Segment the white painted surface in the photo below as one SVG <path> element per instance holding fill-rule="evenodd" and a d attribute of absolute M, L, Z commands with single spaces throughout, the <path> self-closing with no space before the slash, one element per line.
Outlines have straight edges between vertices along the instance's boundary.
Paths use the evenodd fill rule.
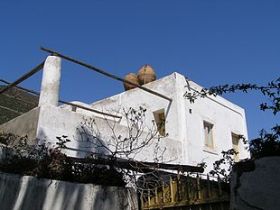
<path fill-rule="evenodd" d="M 42 80 L 41 87 L 39 103 L 39 107 L 40 106 L 47 104 L 51 105 L 56 106 L 58 105 L 59 95 L 60 84 L 61 70 L 61 58 L 56 56 L 48 56 L 44 64 Z"/>
<path fill-rule="evenodd" d="M 86 115 L 63 109 L 59 107 L 49 106 L 40 107 L 40 113 L 37 132 L 37 138 L 45 141 L 54 146 L 57 141 L 56 137 L 60 137 L 65 134 L 71 141 L 66 144 L 70 149 L 66 151 L 68 155 L 80 157 L 85 156 L 85 151 L 89 151 L 104 154 L 112 154 L 106 148 L 100 145 L 100 142 L 110 149 L 110 151 L 114 151 L 116 147 L 114 146 L 112 137 L 114 133 L 115 137 L 120 135 L 124 138 L 129 138 L 130 133 L 129 133 L 126 125 L 122 125 L 118 122 L 108 120 L 97 117 L 91 112 Z M 169 138 L 165 138 L 160 140 L 159 144 L 162 149 L 166 148 L 167 150 L 162 160 L 168 162 L 173 160 L 180 161 L 181 159 L 181 142 Z M 138 160 L 154 161 L 155 156 L 154 152 L 155 148 L 155 143 L 157 143 L 157 139 L 152 139 L 152 141 L 137 154 L 132 154 L 132 157 Z M 148 134 L 148 132 L 144 132 L 139 138 L 139 142 L 144 141 Z M 82 124 L 92 120 L 96 123 L 91 124 L 92 127 L 88 127 Z M 110 141 L 111 145 L 107 145 Z"/>
<path fill-rule="evenodd" d="M 219 96 L 215 97 L 198 98 L 193 104 L 186 100 L 185 103 L 187 126 L 185 131 L 187 140 L 185 141 L 184 148 L 187 148 L 188 153 L 184 155 L 188 155 L 189 164 L 196 164 L 203 161 L 207 163 L 208 169 L 212 169 L 212 163 L 216 160 L 221 158 L 221 152 L 232 149 L 232 133 L 243 135 L 247 140 L 247 130 L 245 114 L 244 110 Z M 213 136 L 214 148 L 207 148 L 204 143 L 204 135 L 203 122 L 205 121 L 213 124 Z M 249 152 L 245 149 L 246 145 L 240 140 L 239 145 L 239 154 L 241 160 L 249 157 Z M 193 89 L 201 89 L 198 85 L 190 81 L 190 84 Z M 188 111 L 191 110 L 191 113 Z"/>
<path fill-rule="evenodd" d="M 176 146 L 180 148 L 182 160 L 177 161 L 184 164 L 195 165 L 204 161 L 209 166 L 206 172 L 211 169 L 214 161 L 221 158 L 221 152 L 232 148 L 232 144 L 231 133 L 243 135 L 247 138 L 247 131 L 245 113 L 242 108 L 234 104 L 219 96 L 215 97 L 198 98 L 193 104 L 183 97 L 184 93 L 189 90 L 188 84 L 190 87 L 190 91 L 200 90 L 202 87 L 191 81 L 186 82 L 185 76 L 175 73 L 168 76 L 150 83 L 144 86 L 173 99 L 171 104 L 166 100 L 136 88 L 91 104 L 93 108 L 110 112 L 117 112 L 122 109 L 127 109 L 131 107 L 136 109 L 140 106 L 147 108 L 146 121 L 148 127 L 151 126 L 151 121 L 154 120 L 153 112 L 164 108 L 166 112 L 166 131 L 169 135 L 168 138 L 175 142 L 181 142 Z M 203 121 L 211 122 L 214 126 L 214 148 L 210 149 L 204 146 L 204 138 Z M 243 159 L 249 157 L 249 153 L 245 149 L 245 145 L 240 140 L 240 158 Z M 123 124 L 122 120 L 119 124 Z"/>
<path fill-rule="evenodd" d="M 23 176 L 11 174 L 0 173 L 0 208 L 4 210 L 67 210 L 111 210 L 138 210 L 137 195 L 133 189 L 120 187 L 104 186 L 89 184 L 80 184 L 48 179 L 40 179 L 29 176 Z"/>
<path fill-rule="evenodd" d="M 0 125 L 0 133 L 12 133 L 15 135 L 25 137 L 23 136 L 27 136 L 29 141 L 28 143 L 33 144 L 37 143 L 36 138 L 37 138 L 36 133 L 38 124 L 38 120 L 40 111 L 40 107 L 36 107 L 28 112 L 21 115 L 5 123 Z M 15 142 L 13 143 L 17 143 L 19 142 Z"/>
<path fill-rule="evenodd" d="M 90 105 L 79 102 L 75 103 L 102 111 L 123 116 L 121 120 L 117 120 L 113 118 L 105 118 L 99 114 L 78 108 L 73 111 L 71 106 L 64 105 L 59 107 L 54 106 L 58 96 L 57 92 L 58 86 L 54 89 L 45 86 L 52 86 L 52 81 L 50 78 L 57 78 L 54 83 L 58 84 L 58 73 L 54 75 L 47 76 L 46 82 L 42 81 L 42 90 L 46 92 L 46 96 L 42 95 L 42 100 L 45 98 L 53 102 L 41 102 L 45 106 L 41 106 L 36 134 L 37 138 L 41 140 L 45 140 L 53 145 L 57 141 L 56 137 L 66 135 L 72 141 L 67 145 L 73 149 L 66 152 L 74 156 L 84 156 L 84 150 L 107 154 L 106 148 L 96 147 L 96 136 L 103 141 L 106 145 L 112 142 L 112 133 L 116 136 L 121 135 L 126 138 L 129 135 L 123 110 L 127 110 L 131 107 L 137 109 L 141 106 L 147 109 L 144 125 L 144 132 L 141 138 L 145 138 L 149 130 L 153 125 L 154 116 L 153 112 L 164 109 L 166 117 L 166 132 L 170 135 L 161 139 L 159 144 L 162 150 L 166 149 L 162 161 L 183 164 L 195 165 L 202 162 L 206 162 L 209 167 L 206 171 L 211 169 L 214 161 L 221 158 L 221 152 L 232 148 L 232 144 L 231 133 L 239 134 L 247 137 L 247 132 L 245 114 L 243 109 L 219 96 L 215 97 L 198 98 L 193 104 L 183 97 L 186 91 L 200 90 L 202 87 L 191 81 L 186 82 L 185 76 L 175 73 L 145 85 L 148 88 L 158 92 L 172 99 L 171 103 L 167 100 L 144 91 L 138 88 L 123 92 L 117 95 L 96 102 Z M 203 120 L 213 124 L 214 144 L 214 148 L 210 149 L 205 147 L 204 141 Z M 154 161 L 155 156 L 154 151 L 157 141 L 155 138 L 151 144 L 135 155 L 137 160 Z M 51 66 L 44 69 L 55 69 L 57 73 L 61 62 L 57 57 L 50 57 L 46 64 Z M 96 120 L 93 128 L 87 132 L 88 139 L 84 133 L 81 136 L 82 124 L 92 119 Z M 240 144 L 240 159 L 249 157 L 249 153 L 245 150 L 242 141 Z M 50 92 L 55 92 L 54 96 L 47 96 Z M 114 149 L 111 145 L 109 149 Z"/>

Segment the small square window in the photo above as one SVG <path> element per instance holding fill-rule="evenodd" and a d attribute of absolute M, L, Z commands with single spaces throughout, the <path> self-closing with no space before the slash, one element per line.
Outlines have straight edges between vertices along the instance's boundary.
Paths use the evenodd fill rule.
<path fill-rule="evenodd" d="M 165 136 L 166 132 L 165 134 L 165 123 L 166 121 L 165 116 L 164 109 L 157 111 L 152 114 L 154 114 L 154 118 L 156 123 L 157 129 L 160 135 Z"/>
<path fill-rule="evenodd" d="M 214 149 L 212 148 L 214 148 L 213 135 L 213 124 L 209 123 L 204 121 L 204 143 L 206 147 Z"/>

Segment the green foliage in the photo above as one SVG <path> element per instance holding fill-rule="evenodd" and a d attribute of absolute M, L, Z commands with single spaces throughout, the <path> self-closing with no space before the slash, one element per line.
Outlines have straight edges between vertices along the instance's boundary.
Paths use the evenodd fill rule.
<path fill-rule="evenodd" d="M 280 156 L 280 126 L 278 125 L 277 125 L 272 128 L 270 133 L 269 133 L 264 130 L 261 131 L 260 134 L 259 138 L 258 138 L 251 140 L 249 144 L 250 144 L 249 149 L 251 153 L 251 157 L 255 159 L 268 156 Z"/>
<path fill-rule="evenodd" d="M 219 177 L 223 181 L 227 183 L 230 181 L 230 173 L 234 164 L 234 160 L 233 156 L 237 154 L 237 152 L 233 149 L 229 149 L 231 150 L 223 151 L 222 152 L 222 158 L 218 160 L 213 163 L 213 168 L 209 173 L 210 175 Z"/>
<path fill-rule="evenodd" d="M 112 130 L 112 135 L 107 144 L 103 142 L 94 119 L 86 120 L 82 122 L 79 131 L 82 140 L 87 141 L 92 148 L 102 148 L 106 153 L 109 161 L 104 165 L 89 163 L 92 160 L 83 159 L 84 161 L 66 156 L 62 150 L 69 149 L 66 144 L 71 141 L 67 136 L 63 135 L 55 138 L 57 139 L 56 148 L 50 149 L 44 144 L 35 146 L 26 145 L 27 139 L 17 137 L 11 134 L 0 135 L 0 141 L 5 144 L 13 142 L 21 142 L 18 145 L 12 144 L 11 152 L 4 162 L 0 162 L 0 170 L 7 172 L 46 178 L 83 183 L 91 183 L 105 185 L 111 185 L 124 186 L 128 181 L 136 178 L 135 174 L 133 170 L 120 168 L 116 169 L 116 165 L 114 161 L 116 157 L 124 157 L 131 158 L 130 155 L 136 154 L 149 145 L 154 138 L 160 139 L 157 135 L 158 131 L 154 125 L 147 134 L 143 134 L 145 115 L 146 109 L 140 106 L 138 110 L 131 108 L 127 111 L 124 110 L 127 123 L 128 130 L 127 134 L 117 135 L 114 129 L 114 124 L 108 124 Z M 88 158 L 95 158 L 99 155 L 105 154 L 99 154 L 88 152 Z"/>
<path fill-rule="evenodd" d="M 237 84 L 229 85 L 229 84 L 210 87 L 209 89 L 205 88 L 204 88 L 200 91 L 195 91 L 191 92 L 187 91 L 184 95 L 190 102 L 194 102 L 198 97 L 203 97 L 201 98 L 211 95 L 215 96 L 220 95 L 222 95 L 228 93 L 234 93 L 238 91 L 240 91 L 244 93 L 248 93 L 250 91 L 254 90 L 259 92 L 268 99 L 269 103 L 265 102 L 261 103 L 260 105 L 260 109 L 264 111 L 266 110 L 270 110 L 276 115 L 280 110 L 280 77 L 270 82 L 268 82 L 268 84 L 264 86 L 260 85 L 247 83 L 243 84 Z"/>
<path fill-rule="evenodd" d="M 17 174 L 34 176 L 40 178 L 46 178 L 66 181 L 84 183 L 91 183 L 103 185 L 124 186 L 125 184 L 122 174 L 112 167 L 107 167 L 98 165 L 78 163 L 72 160 L 60 151 L 66 141 L 66 136 L 59 141 L 59 147 L 50 150 L 45 144 L 33 146 L 35 145 L 26 145 L 27 137 L 22 138 L 16 137 L 11 134 L 1 134 L 0 137 L 1 143 L 6 143 L 12 139 L 19 138 L 19 144 L 15 145 L 12 147 L 6 147 L 7 153 L 5 160 L 0 162 L 0 170 L 9 173 L 17 173 Z"/>

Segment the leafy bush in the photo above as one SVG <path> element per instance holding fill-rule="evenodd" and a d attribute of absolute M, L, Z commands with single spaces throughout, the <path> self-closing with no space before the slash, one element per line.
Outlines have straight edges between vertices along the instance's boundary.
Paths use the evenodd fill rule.
<path fill-rule="evenodd" d="M 251 153 L 251 157 L 255 159 L 267 156 L 280 156 L 280 127 L 279 125 L 275 125 L 271 130 L 273 132 L 269 133 L 264 130 L 263 129 L 260 133 L 260 137 L 255 139 L 251 140 L 249 144 L 250 144 L 249 149 Z"/>
<path fill-rule="evenodd" d="M 48 149 L 45 144 L 35 146 L 26 144 L 27 138 L 20 138 L 20 143 L 11 147 L 6 147 L 7 153 L 5 160 L 0 162 L 0 171 L 10 173 L 15 173 L 17 174 L 34 176 L 40 178 L 47 178 L 73 182 L 86 183 L 90 183 L 102 185 L 124 186 L 125 184 L 122 173 L 118 172 L 114 167 L 80 163 L 74 161 L 61 152 L 59 147 L 52 149 Z M 7 145 L 7 142 L 12 139 L 19 138 L 11 134 L 0 134 L 0 142 Z M 57 143 L 62 145 L 65 138 L 61 138 L 63 139 Z"/>

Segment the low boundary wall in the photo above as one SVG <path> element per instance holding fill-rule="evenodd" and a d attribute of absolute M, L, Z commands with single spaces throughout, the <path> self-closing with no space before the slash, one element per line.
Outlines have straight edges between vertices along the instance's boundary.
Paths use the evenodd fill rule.
<path fill-rule="evenodd" d="M 138 210 L 137 195 L 133 189 L 128 188 L 109 186 L 101 186 L 90 184 L 86 184 L 72 183 L 63 181 L 44 179 L 40 179 L 35 177 L 10 174 L 0 172 L 0 199 L 1 209 L 10 210 L 108 210 Z"/>

